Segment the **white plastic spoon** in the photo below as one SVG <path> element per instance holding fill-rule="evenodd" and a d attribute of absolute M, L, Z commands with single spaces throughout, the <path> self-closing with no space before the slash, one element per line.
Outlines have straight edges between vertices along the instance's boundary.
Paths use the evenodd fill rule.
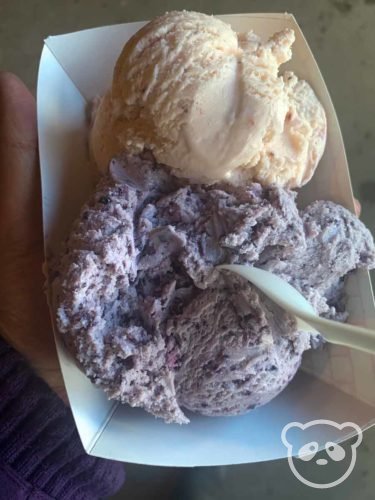
<path fill-rule="evenodd" d="M 335 344 L 346 346 L 375 354 L 375 331 L 366 328 L 334 321 L 322 318 L 317 315 L 308 301 L 292 286 L 284 280 L 273 273 L 253 267 L 242 265 L 232 265 L 220 265 L 218 269 L 223 269 L 234 273 L 243 277 L 252 283 L 274 302 L 291 314 L 296 317 L 298 325 L 301 329 L 315 333 L 318 331 L 328 342 Z"/>

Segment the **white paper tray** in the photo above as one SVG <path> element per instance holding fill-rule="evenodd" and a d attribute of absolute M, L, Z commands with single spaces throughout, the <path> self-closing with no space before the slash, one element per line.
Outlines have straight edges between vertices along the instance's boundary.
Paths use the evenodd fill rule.
<path fill-rule="evenodd" d="M 307 354 L 304 365 L 309 374 L 300 371 L 288 388 L 271 403 L 244 416 L 224 418 L 210 418 L 192 415 L 191 424 L 184 426 L 168 425 L 140 410 L 109 402 L 102 391 L 91 384 L 62 345 L 55 330 L 59 358 L 74 417 L 85 449 L 91 455 L 144 464 L 182 466 L 225 465 L 285 458 L 287 451 L 280 439 L 282 427 L 290 421 L 305 421 L 322 418 L 338 421 L 354 421 L 362 427 L 372 425 L 375 415 L 375 356 L 336 347 Z M 71 224 L 92 188 L 92 179 L 88 164 L 86 105 L 90 99 L 103 93 L 110 85 L 114 64 L 124 44 L 144 23 L 132 23 L 99 28 L 47 38 L 40 63 L 37 93 L 40 158 L 41 162 L 45 245 L 47 257 L 56 254 L 63 239 L 67 236 Z M 336 115 L 323 79 L 306 41 L 293 16 L 286 14 L 244 14 L 219 16 L 237 31 L 253 30 L 264 38 L 286 27 L 294 28 L 296 35 L 292 61 L 284 66 L 309 81 L 325 107 L 328 120 L 328 137 L 326 151 L 313 179 L 298 196 L 304 204 L 316 199 L 330 199 L 353 210 L 353 201 L 345 151 Z M 375 327 L 375 311 L 368 272 L 358 272 L 351 279 L 347 288 L 351 321 L 370 327 Z M 348 436 L 332 428 L 321 439 L 340 440 Z M 305 444 L 302 435 L 299 444 Z"/>

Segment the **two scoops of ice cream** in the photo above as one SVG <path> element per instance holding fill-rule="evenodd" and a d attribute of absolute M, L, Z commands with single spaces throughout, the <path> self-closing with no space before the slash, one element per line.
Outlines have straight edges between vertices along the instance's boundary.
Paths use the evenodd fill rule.
<path fill-rule="evenodd" d="M 218 264 L 233 263 L 255 266 L 274 272 L 294 285 L 321 315 L 344 321 L 347 317 L 343 290 L 347 274 L 358 268 L 375 267 L 375 251 L 371 234 L 353 214 L 333 202 L 317 201 L 298 211 L 295 190 L 310 180 L 324 151 L 327 129 L 325 111 L 309 84 L 290 72 L 280 73 L 279 66 L 290 59 L 294 33 L 287 29 L 263 41 L 252 32 L 237 34 L 226 23 L 207 15 L 185 11 L 168 13 L 147 24 L 127 42 L 115 66 L 112 86 L 95 107 L 90 137 L 91 154 L 102 175 L 95 192 L 83 207 L 64 246 L 58 263 L 50 270 L 57 327 L 85 373 L 112 398 L 144 409 L 168 422 L 188 423 L 186 409 L 210 416 L 238 415 L 268 402 L 286 386 L 298 370 L 304 351 L 312 346 L 310 334 L 297 328 L 296 321 L 248 283 L 216 268 Z"/>

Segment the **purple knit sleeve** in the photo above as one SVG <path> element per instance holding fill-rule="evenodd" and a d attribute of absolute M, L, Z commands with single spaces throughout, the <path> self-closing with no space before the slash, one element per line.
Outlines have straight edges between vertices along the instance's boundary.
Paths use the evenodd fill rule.
<path fill-rule="evenodd" d="M 22 357 L 0 338 L 0 499 L 37 499 L 92 500 L 109 496 L 117 491 L 124 479 L 124 472 L 122 464 L 89 456 L 84 452 L 70 411 L 42 380 L 34 374 Z"/>

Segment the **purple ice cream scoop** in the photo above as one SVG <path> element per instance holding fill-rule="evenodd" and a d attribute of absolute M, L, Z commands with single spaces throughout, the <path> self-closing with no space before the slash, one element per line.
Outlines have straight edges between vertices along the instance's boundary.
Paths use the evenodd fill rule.
<path fill-rule="evenodd" d="M 310 347 L 310 334 L 298 330 L 295 321 L 248 282 L 225 272 L 218 272 L 214 267 L 223 263 L 240 263 L 267 269 L 283 277 L 302 292 L 320 315 L 343 320 L 346 316 L 343 292 L 344 277 L 353 269 L 375 267 L 374 242 L 369 232 L 355 216 L 342 207 L 329 202 L 317 201 L 299 213 L 294 192 L 276 187 L 262 188 L 258 183 L 236 188 L 230 184 L 192 185 L 171 175 L 167 168 L 156 164 L 149 155 L 124 156 L 111 162 L 109 175 L 100 182 L 94 195 L 83 208 L 73 227 L 57 265 L 52 266 L 50 277 L 58 327 L 65 341 L 90 379 L 105 390 L 109 397 L 143 408 L 168 422 L 188 423 L 182 407 L 206 415 L 238 415 L 268 402 L 280 392 L 294 376 L 300 364 L 303 352 Z"/>

